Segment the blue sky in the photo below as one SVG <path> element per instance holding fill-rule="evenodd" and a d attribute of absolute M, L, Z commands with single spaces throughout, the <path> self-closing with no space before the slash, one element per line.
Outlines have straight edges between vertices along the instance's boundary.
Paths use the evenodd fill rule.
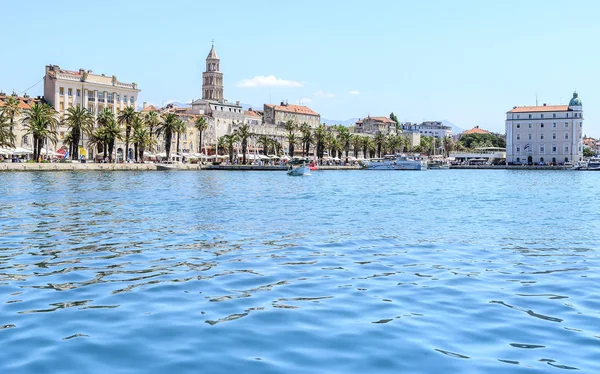
<path fill-rule="evenodd" d="M 262 107 L 264 103 L 286 100 L 290 103 L 302 102 L 329 119 L 343 120 L 354 117 L 389 115 L 393 111 L 401 121 L 448 120 L 463 128 L 476 126 L 503 133 L 505 112 L 517 105 L 535 105 L 537 95 L 539 104 L 566 104 L 576 88 L 583 102 L 586 134 L 600 138 L 600 91 L 599 72 L 600 50 L 598 46 L 600 3 L 592 1 L 445 1 L 441 0 L 403 1 L 237 1 L 217 2 L 195 1 L 93 1 L 79 2 L 54 0 L 50 3 L 3 1 L 1 13 L 4 35 L 0 40 L 3 59 L 0 71 L 0 90 L 21 92 L 41 80 L 46 63 L 73 70 L 82 68 L 109 75 L 116 74 L 119 80 L 138 83 L 142 91 L 138 100 L 160 105 L 170 100 L 187 101 L 201 96 L 201 74 L 213 38 L 221 61 L 226 99 Z M 27 92 L 31 95 L 41 95 L 44 87 L 42 82 Z"/>

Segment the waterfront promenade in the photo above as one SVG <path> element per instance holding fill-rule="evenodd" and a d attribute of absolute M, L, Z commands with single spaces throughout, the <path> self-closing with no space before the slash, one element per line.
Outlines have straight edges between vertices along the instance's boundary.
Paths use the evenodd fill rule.
<path fill-rule="evenodd" d="M 157 170 L 156 164 L 152 163 L 137 164 L 133 163 L 121 164 L 97 163 L 4 163 L 0 163 L 0 172 L 5 171 L 148 171 Z M 286 166 L 232 165 L 212 165 L 190 164 L 183 164 L 179 165 L 179 170 L 219 170 L 242 171 L 283 171 L 288 170 Z M 359 166 L 320 166 L 318 170 L 359 170 Z"/>

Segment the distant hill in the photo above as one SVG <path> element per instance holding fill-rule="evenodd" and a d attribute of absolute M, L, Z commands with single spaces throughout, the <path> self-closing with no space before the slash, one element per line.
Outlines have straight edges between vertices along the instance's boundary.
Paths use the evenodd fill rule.
<path fill-rule="evenodd" d="M 440 121 L 446 126 L 450 126 L 452 129 L 452 133 L 456 135 L 466 130 L 446 120 L 444 120 Z"/>
<path fill-rule="evenodd" d="M 352 118 L 344 120 L 333 120 L 322 118 L 321 119 L 321 123 L 323 123 L 327 125 L 342 125 L 347 127 L 352 126 L 360 119 L 358 118 Z"/>

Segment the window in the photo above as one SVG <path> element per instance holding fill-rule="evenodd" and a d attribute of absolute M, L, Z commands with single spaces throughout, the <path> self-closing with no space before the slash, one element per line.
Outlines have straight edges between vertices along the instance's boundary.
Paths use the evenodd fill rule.
<path fill-rule="evenodd" d="M 531 113 L 530 115 L 529 113 L 528 118 L 531 119 L 532 117 Z"/>
<path fill-rule="evenodd" d="M 554 143 L 552 146 L 552 152 L 555 153 L 557 152 L 557 147 Z"/>
<path fill-rule="evenodd" d="M 568 122 L 565 122 L 565 128 L 568 128 Z"/>
<path fill-rule="evenodd" d="M 541 124 L 541 128 L 544 128 L 544 124 L 542 122 Z"/>
<path fill-rule="evenodd" d="M 520 117 L 520 115 L 517 115 L 517 119 L 521 118 Z"/>
<path fill-rule="evenodd" d="M 127 101 L 127 95 L 124 95 L 123 98 L 123 102 L 126 103 Z"/>
<path fill-rule="evenodd" d="M 532 128 L 532 124 L 530 122 L 528 125 L 529 128 Z"/>
<path fill-rule="evenodd" d="M 59 104 L 59 111 L 62 111 L 60 112 L 64 111 L 64 103 L 62 100 Z"/>
<path fill-rule="evenodd" d="M 22 141 L 24 145 L 28 145 L 28 137 L 26 134 L 24 137 L 23 135 Z"/>
<path fill-rule="evenodd" d="M 544 118 L 544 114 L 541 114 L 541 118 Z"/>
<path fill-rule="evenodd" d="M 133 104 L 134 102 L 134 97 L 132 96 L 130 96 L 130 104 Z"/>
<path fill-rule="evenodd" d="M 542 145 L 540 145 L 540 152 L 541 154 L 545 153 L 545 147 L 542 143 Z"/>
<path fill-rule="evenodd" d="M 569 134 L 567 133 L 565 133 L 564 139 L 567 140 L 569 139 Z"/>
<path fill-rule="evenodd" d="M 553 116 L 553 118 L 556 118 L 556 113 L 554 113 Z"/>
<path fill-rule="evenodd" d="M 556 123 L 553 123 L 553 128 L 556 128 Z"/>
<path fill-rule="evenodd" d="M 564 153 L 568 153 L 569 151 L 569 147 L 570 146 L 566 145 L 564 147 Z"/>
<path fill-rule="evenodd" d="M 520 124 L 518 124 L 517 123 L 516 128 L 520 128 Z"/>
<path fill-rule="evenodd" d="M 556 133 L 553 133 L 552 135 L 552 139 L 556 139 Z"/>
<path fill-rule="evenodd" d="M 99 92 L 98 91 L 97 96 L 98 101 L 104 101 L 104 96 L 103 92 Z"/>
<path fill-rule="evenodd" d="M 72 88 L 68 88 L 67 93 L 68 91 L 68 95 L 69 97 L 73 96 L 73 92 Z"/>
<path fill-rule="evenodd" d="M 532 140 L 532 135 L 530 132 L 528 135 L 528 139 L 531 140 Z"/>
<path fill-rule="evenodd" d="M 81 90 L 79 89 L 76 90 L 76 95 L 78 98 L 81 97 Z"/>
<path fill-rule="evenodd" d="M 517 134 L 516 139 L 519 140 L 520 140 L 520 134 Z"/>
<path fill-rule="evenodd" d="M 60 87 L 59 89 L 59 93 L 60 95 L 64 95 L 64 87 Z"/>
<path fill-rule="evenodd" d="M 520 151 L 520 146 L 517 146 L 516 148 L 516 152 L 520 152 L 521 150 Z"/>
<path fill-rule="evenodd" d="M 540 134 L 540 139 L 543 140 L 544 140 L 544 134 L 542 134 L 544 133 Z"/>
<path fill-rule="evenodd" d="M 566 118 L 570 117 L 569 116 L 568 112 L 567 114 L 566 112 Z"/>

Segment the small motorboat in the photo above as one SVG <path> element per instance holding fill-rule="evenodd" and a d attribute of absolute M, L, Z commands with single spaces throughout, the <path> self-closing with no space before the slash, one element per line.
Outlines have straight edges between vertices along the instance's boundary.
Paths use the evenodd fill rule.
<path fill-rule="evenodd" d="M 183 168 L 183 164 L 179 162 L 175 161 L 166 161 L 155 165 L 157 169 L 158 170 L 163 171 L 178 170 L 182 170 Z"/>
<path fill-rule="evenodd" d="M 290 165 L 289 170 L 288 168 L 287 174 L 291 176 L 305 176 L 310 175 L 310 167 L 309 167 L 304 164 L 298 166 Z"/>

